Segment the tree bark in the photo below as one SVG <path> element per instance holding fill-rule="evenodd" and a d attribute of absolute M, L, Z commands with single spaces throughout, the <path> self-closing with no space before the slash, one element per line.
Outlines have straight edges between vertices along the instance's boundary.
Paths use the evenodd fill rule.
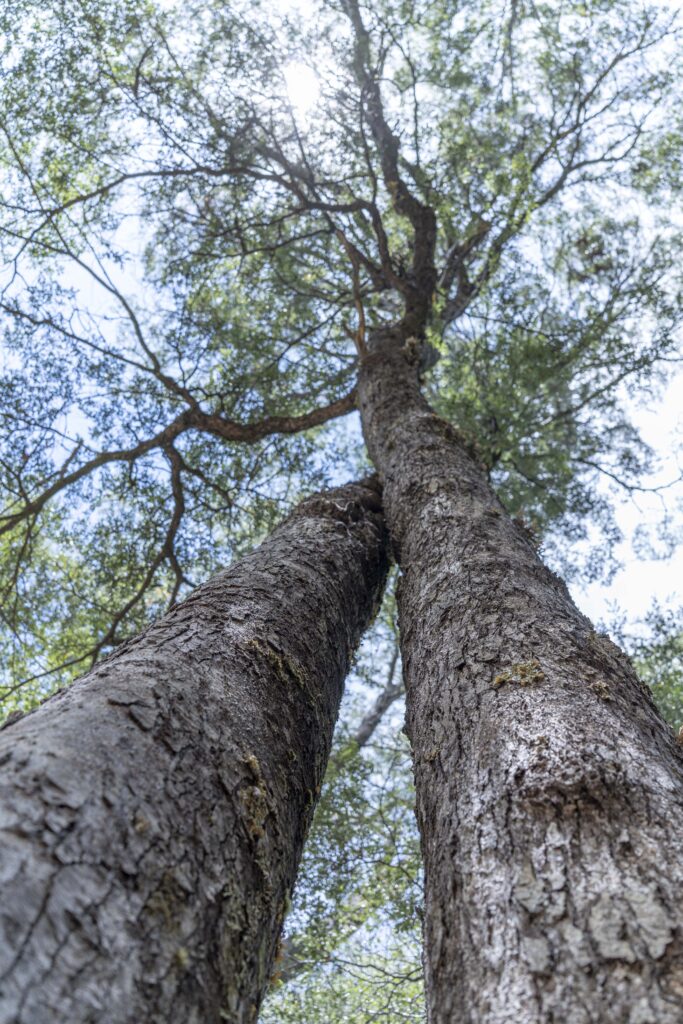
<path fill-rule="evenodd" d="M 387 568 L 386 540 L 377 487 L 365 480 L 307 499 L 256 551 L 196 590 L 188 599 L 69 688 L 24 717 L 7 725 L 0 735 L 0 885 L 0 1023 L 7 1024 L 103 1024 L 253 1022 L 257 1016 L 306 833 L 323 776 L 348 660 L 380 601 Z"/>
<path fill-rule="evenodd" d="M 385 513 L 402 575 L 398 597 L 401 643 L 407 693 L 407 727 L 414 750 L 418 816 L 426 874 L 425 961 L 429 1020 L 434 1024 L 672 1024 L 683 1020 L 683 841 L 679 828 L 683 810 L 681 751 L 624 654 L 576 609 L 563 582 L 541 563 L 529 532 L 508 516 L 458 432 L 433 413 L 420 393 L 414 359 L 416 342 L 387 334 L 377 335 L 360 374 L 359 399 L 369 451 L 383 479 Z"/>

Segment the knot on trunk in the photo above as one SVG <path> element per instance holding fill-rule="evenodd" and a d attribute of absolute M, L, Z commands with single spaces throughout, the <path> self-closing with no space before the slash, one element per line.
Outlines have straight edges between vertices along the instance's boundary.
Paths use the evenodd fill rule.
<path fill-rule="evenodd" d="M 422 376 L 437 363 L 440 358 L 440 353 L 436 348 L 427 342 L 421 340 L 415 336 L 411 336 L 406 340 L 402 350 L 408 363 L 416 367 L 418 376 Z"/>

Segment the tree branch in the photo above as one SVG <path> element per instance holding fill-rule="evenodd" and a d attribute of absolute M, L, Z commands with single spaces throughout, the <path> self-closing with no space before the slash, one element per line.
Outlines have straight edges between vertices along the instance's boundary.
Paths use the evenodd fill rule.
<path fill-rule="evenodd" d="M 354 73 L 364 99 L 368 123 L 379 155 L 383 181 L 397 213 L 406 218 L 412 226 L 414 238 L 412 266 L 401 290 L 407 299 L 403 326 L 407 333 L 422 334 L 429 318 L 436 281 L 434 258 L 437 226 L 434 210 L 416 198 L 409 189 L 399 170 L 400 143 L 386 121 L 377 72 L 371 66 L 370 37 L 364 25 L 357 0 L 345 0 L 344 9 L 351 23 L 355 37 Z"/>
<path fill-rule="evenodd" d="M 207 413 L 198 408 L 185 410 L 163 429 L 152 437 L 131 448 L 100 453 L 69 473 L 64 473 L 62 467 L 55 482 L 30 501 L 18 512 L 0 514 L 0 535 L 11 530 L 20 522 L 39 513 L 46 503 L 54 496 L 103 466 L 117 462 L 132 462 L 155 449 L 166 449 L 182 434 L 191 429 L 208 433 L 232 442 L 254 443 L 274 434 L 294 434 L 323 424 L 331 420 L 347 414 L 355 408 L 355 388 L 342 398 L 304 414 L 285 416 L 269 416 L 254 422 L 243 424 L 219 415 Z"/>

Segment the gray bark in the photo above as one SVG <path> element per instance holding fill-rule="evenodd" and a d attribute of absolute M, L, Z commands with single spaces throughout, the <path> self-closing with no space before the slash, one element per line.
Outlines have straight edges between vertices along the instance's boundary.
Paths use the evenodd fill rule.
<path fill-rule="evenodd" d="M 401 643 L 407 693 L 407 726 L 414 750 L 418 816 L 426 873 L 425 960 L 429 1020 L 434 1024 L 674 1024 L 683 1020 L 683 777 L 680 748 L 623 653 L 576 609 L 563 582 L 541 563 L 530 535 L 505 512 L 459 434 L 431 411 L 420 392 L 414 363 L 415 343 L 378 335 L 360 374 L 359 399 L 367 443 L 384 482 L 385 513 L 402 575 L 398 597 Z"/>
<path fill-rule="evenodd" d="M 379 602 L 387 569 L 386 542 L 377 489 L 366 481 L 307 499 L 258 550 L 196 590 L 188 599 L 69 688 L 0 732 L 0 1023 L 9 1024 L 104 1024 L 250 1022 L 256 1019 L 305 836 L 321 784 L 348 660 Z"/>

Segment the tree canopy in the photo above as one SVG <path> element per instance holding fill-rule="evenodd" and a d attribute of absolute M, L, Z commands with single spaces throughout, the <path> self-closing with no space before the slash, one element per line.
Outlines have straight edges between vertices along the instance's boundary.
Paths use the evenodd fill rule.
<path fill-rule="evenodd" d="M 640 488 L 655 459 L 631 421 L 624 395 L 655 391 L 679 355 L 682 235 L 673 207 L 682 175 L 679 27 L 666 5 L 590 0 L 425 2 L 329 0 L 304 8 L 256 3 L 8 0 L 2 12 L 0 245 L 3 325 L 0 378 L 0 686 L 6 712 L 31 705 L 125 640 L 212 572 L 252 546 L 303 493 L 354 474 L 368 463 L 354 410 L 357 363 L 371 326 L 408 316 L 417 336 L 426 335 L 425 385 L 433 406 L 456 426 L 486 468 L 508 510 L 522 519 L 559 570 L 589 578 L 610 574 L 619 533 L 605 481 L 627 492 Z M 382 744 L 353 746 L 362 711 L 341 732 L 295 915 L 300 960 L 329 955 L 318 986 L 283 985 L 274 1019 L 309 1019 L 375 1019 L 416 1020 L 417 850 L 405 818 L 412 798 L 396 716 L 386 718 Z M 335 973 L 333 952 L 371 924 L 387 951 L 369 967 Z M 371 690 L 393 646 L 390 605 L 371 642 L 376 670 L 364 669 Z M 303 106 L 290 83 L 307 67 L 312 94 Z M 343 866 L 328 889 L 321 865 L 331 859 Z M 646 676 L 658 654 L 640 646 Z"/>

